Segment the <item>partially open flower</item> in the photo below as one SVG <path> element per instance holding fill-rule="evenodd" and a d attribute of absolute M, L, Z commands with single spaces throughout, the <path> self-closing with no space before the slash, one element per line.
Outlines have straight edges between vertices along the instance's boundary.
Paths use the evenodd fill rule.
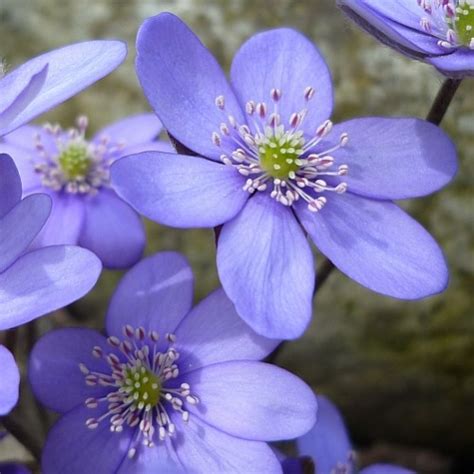
<path fill-rule="evenodd" d="M 433 65 L 447 76 L 455 78 L 474 75 L 474 0 L 338 0 L 339 6 L 359 25 L 368 32 L 384 43 L 413 58 L 425 61 Z"/>

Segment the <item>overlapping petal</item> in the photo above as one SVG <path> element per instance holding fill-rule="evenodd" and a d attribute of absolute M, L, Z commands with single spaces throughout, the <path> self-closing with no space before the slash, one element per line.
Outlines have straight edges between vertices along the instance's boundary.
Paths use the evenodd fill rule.
<path fill-rule="evenodd" d="M 41 194 L 35 194 L 25 198 L 16 205 L 10 212 L 0 219 L 0 274 L 19 258 L 25 251 L 42 228 L 49 216 L 51 207 L 51 200 L 47 195 Z"/>
<path fill-rule="evenodd" d="M 233 304 L 222 289 L 218 289 L 209 295 L 196 306 L 191 311 L 182 321 L 176 330 L 177 342 L 177 347 L 181 354 L 180 361 L 180 373 L 184 374 L 189 371 L 219 362 L 234 360 L 259 360 L 264 358 L 275 348 L 279 341 L 268 339 L 255 333 L 238 315 Z"/>
<path fill-rule="evenodd" d="M 239 314 L 256 332 L 271 338 L 291 339 L 301 336 L 310 320 L 312 311 L 312 293 L 315 281 L 313 259 L 309 245 L 291 210 L 262 193 L 258 193 L 250 199 L 241 212 L 231 221 L 224 225 L 219 238 L 217 256 L 217 265 L 220 279 L 227 294 L 234 303 Z"/>
<path fill-rule="evenodd" d="M 417 58 L 424 58 L 428 55 L 438 55 L 448 53 L 438 45 L 439 39 L 420 30 L 420 16 L 418 16 L 418 24 L 414 23 L 416 17 L 412 11 L 404 8 L 410 4 L 406 1 L 400 9 L 394 0 L 386 2 L 368 2 L 364 0 L 338 0 L 338 4 L 356 23 L 383 43 L 408 55 Z"/>
<path fill-rule="evenodd" d="M 19 393 L 20 375 L 13 356 L 4 346 L 0 345 L 0 363 L 2 378 L 0 385 L 0 416 L 5 415 L 15 406 L 18 400 Z"/>
<path fill-rule="evenodd" d="M 69 45 L 43 54 L 30 60 L 7 75 L 1 81 L 2 96 L 0 100 L 0 137 L 28 122 L 37 116 L 71 97 L 111 72 L 122 63 L 126 55 L 126 45 L 119 41 L 89 41 Z"/>
<path fill-rule="evenodd" d="M 120 199 L 114 192 L 105 189 L 87 199 L 85 206 L 84 222 L 80 230 L 79 244 L 95 253 L 107 268 L 127 268 L 139 261 L 145 246 L 145 230 L 141 219 L 131 207 Z"/>
<path fill-rule="evenodd" d="M 88 292 L 95 284 L 101 272 L 101 264 L 98 258 L 90 252 L 79 247 L 59 246 L 54 246 L 33 251 L 23 256 L 0 275 L 0 330 L 11 328 L 25 323 L 35 318 L 62 307 L 78 299 Z"/>
<path fill-rule="evenodd" d="M 448 272 L 442 251 L 434 240 L 424 228 L 393 203 L 385 201 L 375 201 L 347 193 L 342 195 L 330 196 L 323 210 L 317 213 L 311 213 L 302 202 L 295 207 L 298 217 L 316 245 L 340 270 L 351 278 L 370 289 L 394 297 L 406 299 L 419 299 L 443 291 L 447 286 Z"/>
<path fill-rule="evenodd" d="M 34 163 L 35 165 L 35 158 L 34 151 L 13 144 L 0 142 L 0 154 L 5 153 L 13 159 L 17 172 L 21 178 L 20 193 L 21 195 L 21 188 L 23 191 L 23 195 L 30 194 L 33 192 L 41 192 L 41 182 L 38 173 L 35 172 Z M 21 130 L 25 127 L 22 127 L 17 130 Z"/>
<path fill-rule="evenodd" d="M 120 282 L 112 298 L 107 315 L 106 324 L 108 335 L 122 336 L 123 327 L 129 324 L 149 330 L 157 331 L 162 335 L 174 332 L 180 321 L 191 309 L 193 294 L 193 277 L 191 268 L 185 258 L 174 252 L 162 252 L 142 260 L 130 270 L 126 274 Z"/>
<path fill-rule="evenodd" d="M 474 50 L 465 48 L 456 51 L 451 54 L 447 55 L 429 58 L 426 60 L 447 76 L 457 78 L 462 78 L 466 76 L 474 76 Z"/>
<path fill-rule="evenodd" d="M 155 152 L 146 152 L 120 159 L 112 166 L 111 177 L 114 190 L 127 202 L 145 216 L 160 223 L 176 227 L 213 227 L 228 221 L 238 213 L 250 195 L 243 190 L 244 179 L 234 168 L 196 157 Z"/>
<path fill-rule="evenodd" d="M 401 199 L 417 197 L 432 193 L 447 184 L 453 177 L 457 169 L 457 158 L 455 146 L 446 134 L 438 127 L 423 120 L 408 118 L 393 119 L 376 117 L 355 119 L 334 126 L 331 136 L 339 137 L 343 133 L 348 133 L 349 141 L 347 145 L 337 151 L 337 163 L 349 165 L 349 173 L 341 179 L 347 183 L 349 192 L 376 199 Z"/>
<path fill-rule="evenodd" d="M 282 96 L 278 103 L 278 113 L 282 116 L 282 123 L 287 123 L 293 113 L 297 113 L 306 108 L 307 113 L 301 126 L 304 131 L 312 136 L 317 128 L 331 116 L 333 104 L 333 96 L 330 72 L 323 58 L 314 45 L 306 37 L 294 30 L 288 29 L 277 29 L 255 35 L 242 45 L 233 60 L 231 71 L 232 82 L 240 102 L 244 104 L 251 100 L 256 103 L 263 102 L 268 104 L 268 113 L 272 112 L 271 90 L 275 88 L 281 90 Z M 307 87 L 312 87 L 316 93 L 309 105 L 305 99 L 305 91 Z"/>
<path fill-rule="evenodd" d="M 35 395 L 39 401 L 49 408 L 60 413 L 64 413 L 84 404 L 84 401 L 90 397 L 100 397 L 107 393 L 107 389 L 100 387 L 92 387 L 85 384 L 85 376 L 80 369 L 80 364 L 84 364 L 89 370 L 102 372 L 108 367 L 103 359 L 98 359 L 92 355 L 92 350 L 95 346 L 100 347 L 107 353 L 111 350 L 104 336 L 95 331 L 83 328 L 79 329 L 68 328 L 51 332 L 45 335 L 34 347 L 30 357 L 28 372 L 29 380 Z"/>
<path fill-rule="evenodd" d="M 299 453 L 305 455 L 312 457 L 319 473 L 328 474 L 332 472 L 338 464 L 347 464 L 349 460 L 349 456 L 352 450 L 351 443 L 343 420 L 338 410 L 333 403 L 323 396 L 317 396 L 318 410 L 316 423 L 311 430 L 297 441 Z"/>
<path fill-rule="evenodd" d="M 167 12 L 145 20 L 139 31 L 137 39 L 137 52 L 136 69 L 142 87 L 149 102 L 171 135 L 197 154 L 219 160 L 221 150 L 215 146 L 211 138 L 229 113 L 240 123 L 244 123 L 242 111 L 226 78 L 218 63 L 193 32 L 177 17 Z M 216 106 L 216 98 L 221 95 L 225 97 L 226 106 L 225 113 Z"/>
<path fill-rule="evenodd" d="M 294 438 L 308 432 L 316 421 L 316 399 L 310 388 L 296 376 L 273 365 L 252 361 L 233 361 L 215 364 L 187 374 L 186 379 L 200 399 L 200 404 L 190 409 L 206 423 L 212 425 L 225 432 L 241 438 L 265 441 L 271 441 Z"/>
<path fill-rule="evenodd" d="M 4 216 L 20 201 L 22 193 L 22 184 L 19 173 L 11 156 L 3 153 L 0 154 L 0 219 Z"/>
<path fill-rule="evenodd" d="M 51 213 L 47 221 L 41 231 L 36 238 L 33 245 L 37 248 L 54 245 L 68 244 L 73 245 L 78 243 L 84 219 L 84 203 L 80 196 L 66 193 L 60 195 L 46 188 L 45 191 L 47 191 L 52 203 Z"/>

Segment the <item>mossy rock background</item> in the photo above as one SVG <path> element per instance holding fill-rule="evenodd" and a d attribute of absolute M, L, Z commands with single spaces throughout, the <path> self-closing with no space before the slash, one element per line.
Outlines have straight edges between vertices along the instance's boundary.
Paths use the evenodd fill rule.
<path fill-rule="evenodd" d="M 452 184 L 438 194 L 402 204 L 442 243 L 451 272 L 449 289 L 443 295 L 416 302 L 396 301 L 370 292 L 338 273 L 332 275 L 315 302 L 313 323 L 303 339 L 285 345 L 276 362 L 304 377 L 317 391 L 330 395 L 342 409 L 356 443 L 364 448 L 362 461 L 380 457 L 404 463 L 423 472 L 472 472 L 474 464 L 474 323 L 472 316 L 473 266 L 473 242 L 474 112 L 473 82 L 468 79 L 461 87 L 443 125 L 457 143 L 460 157 L 460 171 Z M 174 1 L 108 0 L 0 0 L 1 37 L 0 53 L 11 67 L 42 51 L 71 42 L 92 38 L 122 38 L 129 42 L 129 56 L 125 65 L 106 79 L 42 118 L 69 126 L 79 114 L 88 114 L 93 130 L 129 114 L 148 110 L 133 69 L 135 33 L 146 17 L 168 10 L 180 15 L 215 53 L 227 69 L 234 53 L 242 41 L 259 30 L 285 25 L 299 29 L 316 42 L 328 61 L 333 73 L 336 93 L 335 120 L 367 115 L 400 116 L 407 115 L 424 117 L 443 79 L 432 68 L 403 58 L 353 27 L 335 7 L 332 0 L 232 0 L 178 0 Z M 200 299 L 218 285 L 214 262 L 215 254 L 213 233 L 205 230 L 178 231 L 147 222 L 149 242 L 146 254 L 162 250 L 179 250 L 188 257 L 196 274 L 196 300 Z M 105 272 L 95 290 L 73 308 L 89 326 L 101 327 L 108 299 L 121 274 Z M 42 320 L 43 330 L 59 318 Z"/>

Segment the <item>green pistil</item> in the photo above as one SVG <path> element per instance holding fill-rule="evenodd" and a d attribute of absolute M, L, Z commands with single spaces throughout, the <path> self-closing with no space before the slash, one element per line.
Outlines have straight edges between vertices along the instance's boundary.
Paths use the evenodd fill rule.
<path fill-rule="evenodd" d="M 158 405 L 161 393 L 161 382 L 158 376 L 149 370 L 142 366 L 143 367 L 135 367 L 127 370 L 126 374 L 127 376 L 124 385 L 125 391 L 134 399 L 134 403 L 137 407 L 142 403 L 144 406 L 149 405 L 152 407 Z"/>
<path fill-rule="evenodd" d="M 285 179 L 289 177 L 291 173 L 298 171 L 302 163 L 299 158 L 302 152 L 301 148 L 302 142 L 301 137 L 285 137 L 267 136 L 265 142 L 259 145 L 259 151 L 260 165 L 272 178 Z"/>
<path fill-rule="evenodd" d="M 82 144 L 72 144 L 62 151 L 58 158 L 61 169 L 68 180 L 74 180 L 86 177 L 89 171 L 91 164 L 91 159 L 89 156 L 86 146 Z"/>
<path fill-rule="evenodd" d="M 456 10 L 456 16 L 454 22 L 455 29 L 457 33 L 460 42 L 468 47 L 471 43 L 471 41 L 474 37 L 474 6 L 466 2 L 460 2 Z"/>

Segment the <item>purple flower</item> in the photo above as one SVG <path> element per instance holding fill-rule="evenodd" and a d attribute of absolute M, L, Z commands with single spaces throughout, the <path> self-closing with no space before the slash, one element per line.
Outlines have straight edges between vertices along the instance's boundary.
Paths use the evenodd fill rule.
<path fill-rule="evenodd" d="M 43 454 L 43 469 L 46 474 L 63 473 L 119 473 L 191 472 L 195 473 L 248 472 L 250 468 L 259 473 L 281 472 L 280 465 L 266 441 L 295 437 L 309 430 L 315 421 L 316 406 L 314 394 L 302 381 L 282 369 L 260 362 L 278 343 L 255 334 L 238 316 L 232 304 L 220 288 L 192 309 L 193 279 L 191 270 L 184 258 L 176 253 L 164 252 L 141 261 L 125 275 L 111 301 L 106 320 L 107 338 L 89 329 L 66 329 L 48 333 L 33 349 L 30 362 L 30 379 L 34 392 L 42 403 L 63 415 L 49 434 Z"/>
<path fill-rule="evenodd" d="M 0 73 L 0 137 L 8 133 L 71 97 L 105 76 L 121 64 L 125 58 L 127 50 L 125 44 L 119 41 L 91 41 L 69 45 L 46 53 L 30 60 L 2 78 Z"/>
<path fill-rule="evenodd" d="M 138 35 L 137 71 L 146 96 L 172 136 L 199 156 L 171 155 L 163 153 L 145 153 L 120 159 L 112 168 L 112 183 L 118 194 L 147 217 L 164 224 L 179 227 L 211 227 L 223 224 L 218 243 L 217 264 L 222 285 L 243 319 L 256 331 L 269 337 L 290 339 L 300 336 L 311 319 L 314 279 L 314 264 L 306 234 L 341 271 L 372 290 L 399 298 L 416 299 L 442 291 L 446 287 L 448 274 L 442 252 L 431 236 L 392 201 L 429 194 L 445 185 L 453 177 L 457 166 L 454 145 L 440 129 L 422 120 L 407 118 L 361 118 L 334 125 L 329 120 L 333 104 L 331 77 L 326 64 L 314 46 L 295 30 L 279 29 L 257 34 L 240 48 L 231 66 L 231 86 L 212 55 L 182 21 L 169 13 L 146 20 Z"/>
<path fill-rule="evenodd" d="M 101 269 L 100 261 L 91 252 L 77 247 L 65 246 L 56 246 L 28 251 L 29 246 L 48 218 L 52 202 L 47 195 L 35 194 L 21 200 L 22 189 L 20 177 L 12 159 L 8 155 L 0 154 L 0 330 L 8 329 L 28 322 L 35 318 L 64 306 L 81 297 L 93 287 L 99 276 Z M 0 346 L 0 365 L 2 372 L 2 381 L 0 387 L 0 415 L 8 412 L 17 401 L 18 393 L 19 375 L 12 356 L 4 347 Z"/>
<path fill-rule="evenodd" d="M 9 153 L 14 159 L 20 171 L 25 195 L 37 192 L 47 193 L 51 197 L 53 205 L 50 218 L 35 242 L 36 246 L 63 244 L 78 244 L 93 251 L 107 268 L 126 268 L 136 263 L 141 256 L 145 245 L 145 232 L 140 218 L 132 208 L 118 197 L 109 187 L 109 169 L 112 162 L 123 155 L 146 150 L 172 151 L 170 144 L 153 141 L 162 128 L 158 119 L 151 113 L 126 118 L 105 128 L 89 141 L 85 137 L 88 119 L 81 117 L 77 120 L 77 129 L 63 130 L 58 126 L 47 125 L 43 128 L 34 126 L 24 126 L 4 137 L 4 143 L 0 143 L 0 152 Z"/>
<path fill-rule="evenodd" d="M 445 75 L 451 77 L 474 76 L 474 2 L 470 0 L 338 0 L 339 6 L 360 26 L 385 44 L 413 58 L 425 61 L 433 65 Z"/>
<path fill-rule="evenodd" d="M 297 441 L 300 454 L 309 456 L 313 459 L 318 474 L 354 474 L 358 472 L 362 474 L 414 474 L 414 471 L 388 464 L 375 464 L 358 471 L 355 462 L 355 457 L 349 437 L 343 420 L 337 408 L 326 398 L 318 395 L 318 405 L 317 422 L 311 430 Z M 285 474 L 302 474 L 299 463 L 286 464 Z"/>

